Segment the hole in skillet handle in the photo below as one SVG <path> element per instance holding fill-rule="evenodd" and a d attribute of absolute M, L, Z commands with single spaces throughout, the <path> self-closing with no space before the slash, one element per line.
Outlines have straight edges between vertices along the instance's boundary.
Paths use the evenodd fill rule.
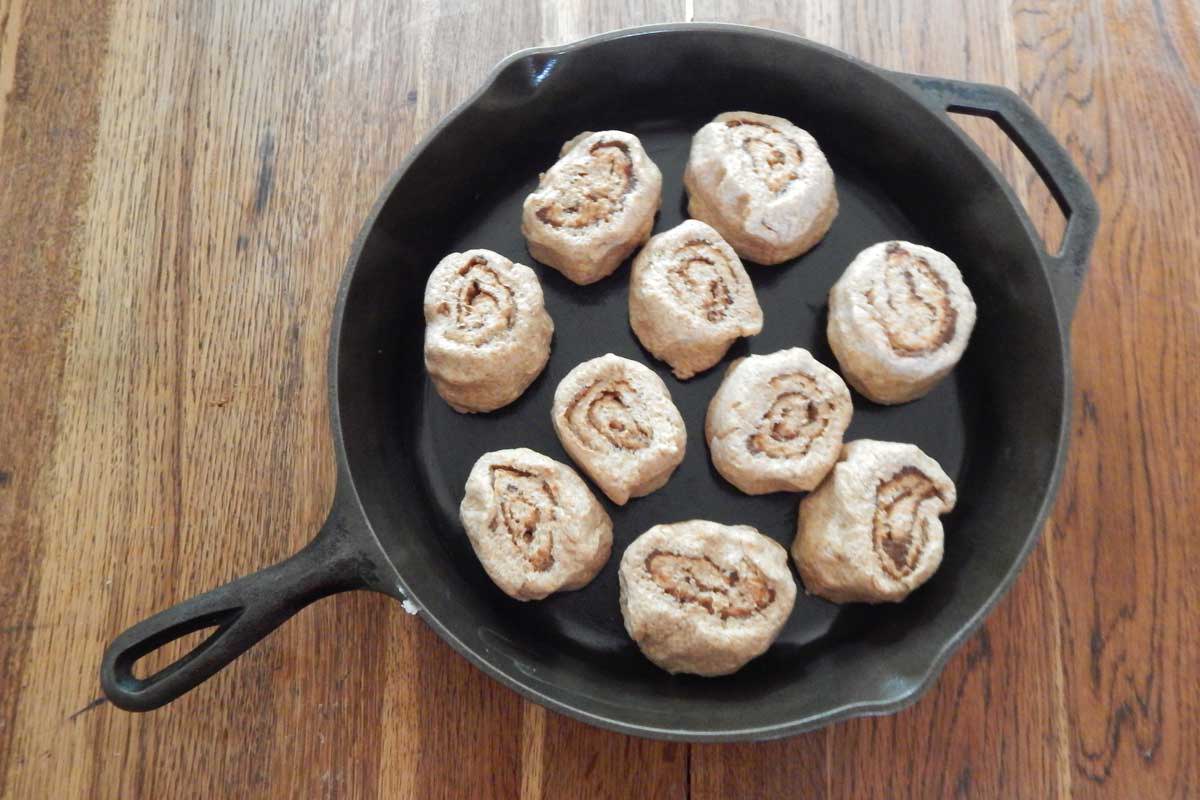
<path fill-rule="evenodd" d="M 175 669 L 193 659 L 212 643 L 218 635 L 238 618 L 244 609 L 238 608 L 194 618 L 162 631 L 160 635 L 142 641 L 119 657 L 123 666 L 118 668 L 123 671 L 125 662 L 129 661 L 129 669 L 136 680 L 146 682 L 161 678 L 171 669 Z"/>
<path fill-rule="evenodd" d="M 1032 165 L 1013 141 L 991 117 L 950 111 L 950 119 L 989 156 L 1022 202 L 1025 212 L 1039 233 L 1046 252 L 1056 257 L 1060 255 L 1067 221 L 1066 212 L 1053 196 Z"/>
<path fill-rule="evenodd" d="M 358 541 L 345 525 L 332 523 L 333 516 L 309 545 L 282 562 L 182 602 L 139 623 L 120 634 L 106 650 L 100 669 L 101 685 L 105 695 L 117 707 L 131 711 L 149 711 L 173 701 L 211 677 L 310 603 L 330 594 L 367 587 L 365 575 L 371 566 Z M 216 630 L 185 654 L 143 679 L 134 674 L 134 667 L 142 658 L 180 639 L 210 628 Z"/>
<path fill-rule="evenodd" d="M 1099 212 L 1093 193 L 1066 151 L 1028 105 L 1012 91 L 1003 87 L 899 73 L 892 73 L 898 82 L 912 87 L 919 98 L 936 111 L 988 118 L 1008 137 L 1040 177 L 1066 221 L 1058 251 L 1051 254 L 1043 244 L 1043 259 L 1051 279 L 1056 299 L 1067 323 L 1073 315 L 1099 222 Z"/>

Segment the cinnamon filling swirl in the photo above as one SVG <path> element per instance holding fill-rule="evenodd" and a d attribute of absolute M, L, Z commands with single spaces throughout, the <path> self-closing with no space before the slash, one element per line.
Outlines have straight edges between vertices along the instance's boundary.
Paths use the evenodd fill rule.
<path fill-rule="evenodd" d="M 799 178 L 799 168 L 804 159 L 803 151 L 796 142 L 772 126 L 762 122 L 736 119 L 725 121 L 732 141 L 749 156 L 755 173 L 775 195 L 781 194 L 787 190 L 793 181 Z"/>
<path fill-rule="evenodd" d="M 923 256 L 915 256 L 899 244 L 892 241 L 887 247 L 883 272 L 875 287 L 866 291 L 866 297 L 885 332 L 892 351 L 901 357 L 917 357 L 930 354 L 944 345 L 954 337 L 958 314 L 951 303 L 948 285 Z"/>
<path fill-rule="evenodd" d="M 567 409 L 566 416 L 569 427 L 588 449 L 598 452 L 613 450 L 639 450 L 649 446 L 654 433 L 638 419 L 635 412 L 637 393 L 631 384 L 622 380 L 597 380 L 590 384 L 572 400 Z"/>
<path fill-rule="evenodd" d="M 637 182 L 631 155 L 627 146 L 620 142 L 608 141 L 592 144 L 587 157 L 572 163 L 562 175 L 557 176 L 557 185 L 553 187 L 553 199 L 536 211 L 537 218 L 545 224 L 555 228 L 581 229 L 604 223 L 623 209 L 627 195 L 634 190 Z"/>
<path fill-rule="evenodd" d="M 724 571 L 708 557 L 690 557 L 655 549 L 645 560 L 645 568 L 657 585 L 665 592 L 683 604 L 692 603 L 704 608 L 708 613 L 722 618 L 746 618 L 770 605 L 775 599 L 775 592 L 763 572 L 751 561 L 743 558 L 737 570 Z"/>
<path fill-rule="evenodd" d="M 713 243 L 698 239 L 686 243 L 673 254 L 675 262 L 667 271 L 669 284 L 680 304 L 702 318 L 714 323 L 723 320 L 734 302 L 737 278 L 727 259 Z"/>
<path fill-rule="evenodd" d="M 754 433 L 749 436 L 748 447 L 753 452 L 760 452 L 771 458 L 800 458 L 806 455 L 813 444 L 826 432 L 835 409 L 834 398 L 819 385 L 811 376 L 801 372 L 774 376 L 769 382 L 770 391 L 777 397 L 759 423 Z"/>
<path fill-rule="evenodd" d="M 438 305 L 438 313 L 451 318 L 454 324 L 446 329 L 445 338 L 467 345 L 482 346 L 506 334 L 514 325 L 517 312 L 513 290 L 483 257 L 473 257 L 458 270 L 447 288 L 448 298 Z"/>
<path fill-rule="evenodd" d="M 873 522 L 873 537 L 874 549 L 884 571 L 898 580 L 908 576 L 916 568 L 928 540 L 928 526 L 931 515 L 936 516 L 937 510 L 925 510 L 927 501 L 943 499 L 931 479 L 916 467 L 908 466 L 901 469 L 890 478 L 880 483 L 876 490 L 875 512 Z"/>
<path fill-rule="evenodd" d="M 490 522 L 491 531 L 497 531 L 502 525 L 522 555 L 535 571 L 546 571 L 554 565 L 552 523 L 558 519 L 558 500 L 552 484 L 542 477 L 514 466 L 492 466 L 491 471 L 492 490 L 499 509 Z"/>

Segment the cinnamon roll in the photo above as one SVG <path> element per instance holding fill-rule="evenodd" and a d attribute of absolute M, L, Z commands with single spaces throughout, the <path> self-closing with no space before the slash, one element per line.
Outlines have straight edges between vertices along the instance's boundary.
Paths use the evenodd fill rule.
<path fill-rule="evenodd" d="M 840 460 L 822 484 L 800 502 L 797 532 L 791 551 L 807 591 L 834 602 L 900 602 L 934 573 L 942 560 L 944 533 L 939 515 L 952 511 L 956 501 L 956 487 L 937 462 L 914 445 L 858 439 L 845 445 Z"/>
<path fill-rule="evenodd" d="M 832 349 L 849 384 L 873 402 L 897 405 L 923 396 L 957 364 L 963 354 L 976 319 L 976 306 L 953 260 L 932 248 L 900 241 L 876 243 L 859 254 L 831 289 L 827 334 Z"/>
<path fill-rule="evenodd" d="M 507 405 L 520 396 L 547 364 L 554 325 L 544 306 L 542 289 L 535 273 L 528 267 L 514 263 L 492 251 L 479 249 L 447 255 L 434 269 L 427 282 L 424 298 L 425 337 L 424 342 L 424 364 L 440 396 L 455 410 L 464 413 L 491 411 Z"/>
<path fill-rule="evenodd" d="M 698 220 L 687 220 L 677 227 L 653 237 L 633 261 L 629 297 L 630 325 L 642 344 L 652 353 L 669 364 L 678 378 L 687 379 L 715 365 L 738 337 L 757 335 L 762 329 L 763 316 L 752 284 L 737 255 L 712 227 Z"/>
<path fill-rule="evenodd" d="M 807 490 L 817 486 L 833 466 L 841 452 L 842 438 L 854 412 L 849 392 L 839 376 L 799 347 L 764 355 L 754 355 L 737 361 L 731 366 L 708 408 L 705 430 L 713 464 L 724 478 L 747 494 Z"/>
<path fill-rule="evenodd" d="M 685 456 L 686 437 L 683 420 L 662 380 L 643 364 L 608 353 L 578 365 L 565 376 L 556 389 L 552 410 L 553 425 L 564 449 L 614 503 L 622 506 L 631 498 L 649 494 L 664 485 Z"/>
<path fill-rule="evenodd" d="M 654 526 L 637 538 L 624 552 L 619 569 L 620 605 L 626 629 L 647 658 L 668 672 L 715 676 L 732 673 L 767 650 L 779 634 L 793 607 L 796 591 L 784 548 L 752 527 L 694 520 Z"/>
<path fill-rule="evenodd" d="M 689 215 L 713 226 L 741 257 L 761 264 L 779 264 L 811 249 L 827 233 L 839 208 L 832 169 L 813 136 L 783 118 L 747 112 L 729 112 L 719 115 L 695 134 L 683 179 L 689 198 Z"/>
<path fill-rule="evenodd" d="M 610 557 L 613 523 L 581 478 L 569 467 L 532 450 L 519 448 L 486 453 L 477 460 L 469 475 L 460 509 L 460 518 L 476 554 L 489 576 L 503 592 L 520 601 L 541 599 L 554 592 L 578 589 L 590 582 Z"/>
<path fill-rule="evenodd" d="M 522 228 L 531 256 L 558 271 L 577 284 L 586 285 L 608 276 L 639 246 L 647 240 L 661 202 L 661 172 L 647 156 L 638 138 L 623 131 L 584 132 L 563 145 L 559 160 L 540 178 L 538 188 L 524 199 Z"/>

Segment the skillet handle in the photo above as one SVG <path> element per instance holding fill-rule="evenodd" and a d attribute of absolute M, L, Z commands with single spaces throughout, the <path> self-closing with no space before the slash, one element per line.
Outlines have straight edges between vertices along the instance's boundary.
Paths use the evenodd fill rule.
<path fill-rule="evenodd" d="M 105 651 L 100 672 L 102 691 L 115 706 L 130 711 L 150 711 L 175 700 L 211 677 L 310 603 L 334 593 L 365 588 L 365 559 L 349 527 L 334 520 L 339 516 L 336 509 L 312 542 L 288 559 L 166 609 L 124 631 Z M 183 636 L 214 626 L 217 630 L 181 658 L 145 679 L 134 676 L 132 667 L 140 658 Z"/>
<path fill-rule="evenodd" d="M 1093 193 L 1066 151 L 1023 99 L 1005 87 L 912 75 L 905 75 L 906 79 L 939 110 L 990 118 L 1014 142 L 1040 176 L 1058 205 L 1067 222 L 1059 253 L 1044 253 L 1056 299 L 1067 321 L 1073 316 L 1099 222 L 1099 210 Z"/>

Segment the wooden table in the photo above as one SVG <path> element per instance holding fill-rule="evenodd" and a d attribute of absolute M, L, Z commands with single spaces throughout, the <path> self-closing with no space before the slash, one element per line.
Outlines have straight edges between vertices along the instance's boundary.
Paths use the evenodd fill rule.
<path fill-rule="evenodd" d="M 0 0 L 0 794 L 28 797 L 751 797 L 1185 797 L 1200 792 L 1198 648 L 1200 374 L 1200 9 L 1188 0 L 1028 3 L 813 0 L 801 6 L 732 0 L 546 1 L 536 4 L 283 0 Z M 888 67 L 1012 86 L 1036 108 L 1092 181 L 1104 222 L 1074 325 L 1075 419 L 1067 475 L 1047 532 L 1014 588 L 923 699 L 906 711 L 764 745 L 692 746 L 644 741 L 594 730 L 531 705 L 481 675 L 390 599 L 360 593 L 320 602 L 195 693 L 152 715 L 128 715 L 100 700 L 95 673 L 104 644 L 120 629 L 170 603 L 283 557 L 307 541 L 331 502 L 333 468 L 323 379 L 334 288 L 361 220 L 402 156 L 509 51 L 633 24 L 687 19 L 736 21 L 795 31 Z M 966 123 L 1000 162 L 1051 240 L 1062 228 L 1043 187 L 988 122 Z"/>

